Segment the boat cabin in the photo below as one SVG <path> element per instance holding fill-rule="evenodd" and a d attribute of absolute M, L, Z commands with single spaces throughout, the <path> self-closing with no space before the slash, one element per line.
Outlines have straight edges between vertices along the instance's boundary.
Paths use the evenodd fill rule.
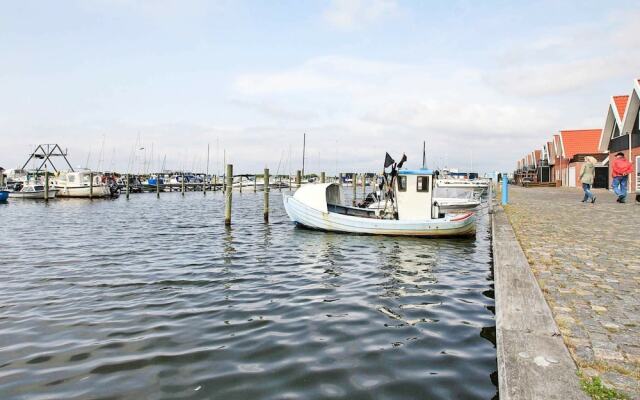
<path fill-rule="evenodd" d="M 435 218 L 439 218 L 439 211 L 437 206 L 433 204 L 433 196 L 435 176 L 432 170 L 424 169 L 416 170 L 399 170 L 394 189 L 396 197 L 398 217 L 399 220 L 422 220 Z"/>

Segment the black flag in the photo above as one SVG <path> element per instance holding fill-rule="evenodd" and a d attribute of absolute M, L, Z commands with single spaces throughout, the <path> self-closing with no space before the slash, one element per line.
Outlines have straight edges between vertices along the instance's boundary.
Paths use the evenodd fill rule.
<path fill-rule="evenodd" d="M 384 168 L 386 168 L 390 166 L 395 162 L 391 156 L 387 152 L 385 157 Z"/>
<path fill-rule="evenodd" d="M 397 169 L 401 168 L 404 162 L 407 161 L 407 158 L 405 154 L 403 154 L 403 155 L 397 167 L 399 168 Z"/>

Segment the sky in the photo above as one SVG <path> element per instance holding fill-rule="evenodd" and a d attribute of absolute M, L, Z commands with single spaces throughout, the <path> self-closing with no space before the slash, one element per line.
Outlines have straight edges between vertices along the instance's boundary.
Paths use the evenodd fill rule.
<path fill-rule="evenodd" d="M 305 172 L 379 172 L 387 152 L 397 159 L 406 152 L 408 168 L 422 166 L 422 143 L 426 142 L 428 168 L 450 167 L 483 172 L 513 170 L 517 159 L 538 148 L 560 129 L 603 128 L 611 95 L 629 94 L 635 78 L 640 78 L 640 1 L 445 1 L 355 0 L 302 1 L 106 0 L 0 1 L 0 167 L 21 167 L 36 144 L 57 143 L 68 152 L 73 167 L 148 173 L 164 169 L 205 171 L 216 172 L 222 172 L 224 162 L 234 163 L 234 173 L 253 173 L 269 167 L 273 175 L 302 169 L 303 136 L 306 132 Z"/>

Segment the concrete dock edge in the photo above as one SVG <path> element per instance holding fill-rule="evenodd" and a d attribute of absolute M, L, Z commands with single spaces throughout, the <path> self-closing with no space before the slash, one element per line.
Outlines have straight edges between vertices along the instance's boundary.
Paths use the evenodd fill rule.
<path fill-rule="evenodd" d="M 564 343 L 557 326 L 524 254 L 516 238 L 512 227 L 502 207 L 495 207 L 492 217 L 492 243 L 494 267 L 498 375 L 500 399 L 588 399 L 587 395 L 581 390 L 577 373 L 577 368 Z"/>

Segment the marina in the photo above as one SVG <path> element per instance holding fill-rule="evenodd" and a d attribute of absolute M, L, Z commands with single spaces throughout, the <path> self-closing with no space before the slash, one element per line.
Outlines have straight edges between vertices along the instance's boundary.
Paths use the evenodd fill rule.
<path fill-rule="evenodd" d="M 4 2 L 0 19 L 2 58 L 0 73 L 0 400 L 459 400 L 640 400 L 640 59 L 633 50 L 640 42 L 640 2 L 629 0 L 610 2 L 427 2 L 394 0 L 250 1 L 61 0 Z"/>
<path fill-rule="evenodd" d="M 474 238 L 432 240 L 378 236 L 347 236 L 297 228 L 288 220 L 280 193 L 271 190 L 269 223 L 263 219 L 263 193 L 234 192 L 232 226 L 223 225 L 224 195 L 218 191 L 205 196 L 198 192 L 166 193 L 159 199 L 151 192 L 108 200 L 60 199 L 46 203 L 15 201 L 0 206 L 4 251 L 11 273 L 3 275 L 0 335 L 1 387 L 5 398 L 52 395 L 65 398 L 102 397 L 169 397 L 280 398 L 283 393 L 310 399 L 333 397 L 368 398 L 372 391 L 393 398 L 493 398 L 496 394 L 495 326 L 489 225 L 486 210 L 480 211 Z M 43 238 L 37 252 L 33 252 L 33 231 L 20 221 L 39 221 L 38 236 Z M 349 187 L 344 194 L 346 203 L 351 201 Z"/>

